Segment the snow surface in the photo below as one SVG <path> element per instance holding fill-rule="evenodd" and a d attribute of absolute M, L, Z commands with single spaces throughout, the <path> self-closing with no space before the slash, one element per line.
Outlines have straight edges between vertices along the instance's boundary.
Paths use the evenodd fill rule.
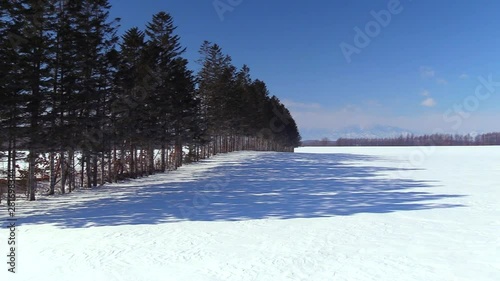
<path fill-rule="evenodd" d="M 90 190 L 77 191 L 69 195 L 43 198 L 36 202 L 21 202 L 16 214 L 20 225 L 17 235 L 17 274 L 7 272 L 6 256 L 8 252 L 5 205 L 1 209 L 0 252 L 4 258 L 0 271 L 0 280 L 132 280 L 239 280 L 500 280 L 500 191 L 498 181 L 500 174 L 500 147 L 374 148 L 348 148 L 298 148 L 296 153 L 274 153 L 242 152 L 223 155 L 164 174 Z"/>

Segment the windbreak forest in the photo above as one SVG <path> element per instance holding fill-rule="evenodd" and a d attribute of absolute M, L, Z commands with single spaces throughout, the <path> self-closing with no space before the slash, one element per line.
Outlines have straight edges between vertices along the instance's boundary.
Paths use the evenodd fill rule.
<path fill-rule="evenodd" d="M 4 194 L 9 186 L 15 186 L 17 193 L 26 195 L 27 200 L 35 200 L 38 193 L 63 194 L 78 188 L 90 188 L 128 178 L 135 178 L 175 169 L 186 163 L 198 161 L 220 153 L 242 150 L 256 150 L 290 152 L 299 145 L 301 139 L 296 123 L 288 110 L 276 96 L 270 94 L 264 81 L 251 78 L 249 66 L 234 67 L 231 57 L 218 45 L 209 41 L 201 42 L 198 62 L 200 69 L 196 73 L 188 67 L 188 60 L 183 57 L 186 47 L 181 45 L 172 16 L 167 11 L 154 14 L 144 30 L 135 27 L 118 34 L 119 20 L 110 18 L 109 11 L 111 7 L 107 0 L 59 1 L 20 0 L 0 2 L 0 167 L 1 171 L 0 190 Z"/>

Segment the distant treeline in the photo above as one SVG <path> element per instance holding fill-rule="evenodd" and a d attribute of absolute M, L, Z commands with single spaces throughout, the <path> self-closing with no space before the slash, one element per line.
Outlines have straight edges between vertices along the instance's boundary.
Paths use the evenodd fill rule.
<path fill-rule="evenodd" d="M 326 138 L 319 140 L 311 140 L 302 142 L 302 146 L 468 146 L 491 145 L 500 145 L 500 132 L 493 133 L 489 133 L 473 136 L 469 134 L 465 135 L 440 134 L 422 135 L 423 136 L 408 135 L 391 138 L 340 138 L 336 141 L 332 141 Z"/>

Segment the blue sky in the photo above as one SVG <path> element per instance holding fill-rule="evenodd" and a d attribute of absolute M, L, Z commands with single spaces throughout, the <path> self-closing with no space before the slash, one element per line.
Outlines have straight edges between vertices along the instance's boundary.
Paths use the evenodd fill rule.
<path fill-rule="evenodd" d="M 180 1 L 154 0 L 111 0 L 113 17 L 122 17 L 121 32 L 135 25 L 142 29 L 154 13 L 162 10 L 170 13 L 174 18 L 182 43 L 187 49 L 185 57 L 192 61 L 191 68 L 196 69 L 197 51 L 204 39 L 218 44 L 231 56 L 236 66 L 249 65 L 253 76 L 266 82 L 272 94 L 278 96 L 291 110 L 305 139 L 328 136 L 335 130 L 354 125 L 364 126 L 377 125 L 394 126 L 421 133 L 445 132 L 454 133 L 473 133 L 500 130 L 500 16 L 500 1 L 404 0 L 340 0 L 295 1 L 285 0 L 202 0 Z M 348 46 L 351 51 L 355 48 L 356 52 L 346 56 L 341 46 Z M 214 3 L 228 10 L 216 10 Z M 368 41 L 356 40 L 367 36 Z"/>

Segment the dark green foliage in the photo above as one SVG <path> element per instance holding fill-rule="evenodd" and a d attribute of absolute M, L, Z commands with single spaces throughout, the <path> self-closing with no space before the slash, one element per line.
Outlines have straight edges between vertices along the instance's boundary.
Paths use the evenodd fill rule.
<path fill-rule="evenodd" d="M 201 57 L 200 62 L 202 68 L 199 73 L 199 90 L 202 98 L 202 102 L 208 123 L 209 131 L 212 135 L 240 135 L 248 137 L 256 137 L 268 141 L 269 149 L 286 150 L 300 145 L 300 135 L 296 125 L 290 113 L 276 97 L 270 97 L 265 83 L 259 80 L 253 81 L 250 76 L 250 70 L 245 64 L 239 72 L 231 63 L 231 58 L 223 53 L 219 45 L 205 41 L 200 50 Z"/>
<path fill-rule="evenodd" d="M 57 183 L 62 193 L 73 190 L 77 185 L 91 187 L 106 181 L 115 181 L 121 178 L 138 176 L 180 166 L 183 161 L 195 161 L 216 153 L 247 149 L 290 151 L 299 144 L 300 138 L 295 122 L 286 108 L 276 97 L 270 97 L 264 82 L 251 79 L 249 67 L 243 66 L 239 71 L 218 45 L 204 42 L 200 51 L 202 68 L 197 76 L 189 69 L 187 60 L 182 56 L 186 49 L 181 45 L 172 16 L 165 12 L 156 13 L 144 31 L 134 27 L 128 30 L 120 38 L 116 35 L 118 19 L 109 19 L 110 3 L 106 0 L 64 1 L 19 0 L 0 2 L 0 151 L 9 151 L 5 155 L 15 155 L 16 149 L 28 150 L 29 170 L 27 174 L 29 199 L 33 201 L 37 184 L 39 157 L 45 157 L 50 168 L 50 194 L 54 194 Z M 15 159 L 9 156 L 9 163 L 15 163 Z M 161 166 L 154 162 L 160 156 Z M 184 156 L 183 148 L 190 148 Z"/>

